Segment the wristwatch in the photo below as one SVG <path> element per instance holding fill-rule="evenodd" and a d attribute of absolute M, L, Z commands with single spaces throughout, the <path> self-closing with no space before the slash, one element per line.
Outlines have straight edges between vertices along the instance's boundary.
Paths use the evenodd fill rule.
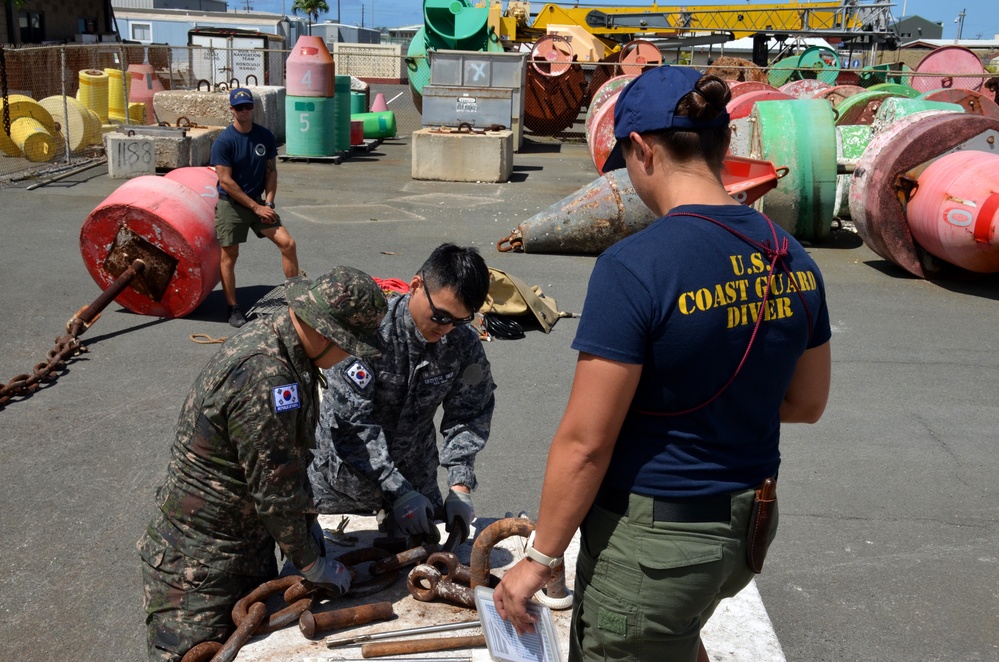
<path fill-rule="evenodd" d="M 533 545 L 536 533 L 532 531 L 528 539 L 525 554 L 526 557 L 553 570 L 563 564 L 564 556 L 551 557 L 544 554 L 535 549 Z"/>
<path fill-rule="evenodd" d="M 270 201 L 266 202 L 264 204 L 271 209 L 274 209 L 275 207 L 274 203 Z"/>

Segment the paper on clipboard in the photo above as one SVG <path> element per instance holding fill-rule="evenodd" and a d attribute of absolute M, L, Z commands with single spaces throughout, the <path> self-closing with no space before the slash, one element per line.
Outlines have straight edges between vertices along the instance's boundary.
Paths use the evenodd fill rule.
<path fill-rule="evenodd" d="M 513 625 L 501 618 L 497 612 L 493 598 L 493 589 L 483 586 L 475 588 L 475 599 L 489 653 L 492 659 L 501 662 L 562 662 L 553 617 L 549 608 L 534 602 L 528 602 L 528 611 L 537 617 L 534 633 L 518 635 Z"/>

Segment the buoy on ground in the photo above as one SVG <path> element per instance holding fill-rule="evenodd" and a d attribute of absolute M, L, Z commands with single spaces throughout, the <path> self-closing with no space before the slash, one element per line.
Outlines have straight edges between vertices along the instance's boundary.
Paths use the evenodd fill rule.
<path fill-rule="evenodd" d="M 918 177 L 918 184 L 908 203 L 906 211 L 909 227 L 916 242 L 934 256 L 972 272 L 983 273 L 999 273 L 999 238 L 996 233 L 999 222 L 999 154 L 970 150 L 963 150 L 942 156 L 927 167 Z"/>
<path fill-rule="evenodd" d="M 101 288 L 106 289 L 137 257 L 146 263 L 145 271 L 115 299 L 119 304 L 136 313 L 161 317 L 182 317 L 195 309 L 220 281 L 220 248 L 215 234 L 213 209 L 198 192 L 183 183 L 165 177 L 140 176 L 123 184 L 89 214 L 80 231 L 80 249 L 86 269 Z"/>
<path fill-rule="evenodd" d="M 63 136 L 68 137 L 71 152 L 76 152 L 88 146 L 100 143 L 101 139 L 100 121 L 96 114 L 91 111 L 75 98 L 55 95 L 40 100 L 39 104 L 49 112 L 55 122 L 59 124 Z"/>
<path fill-rule="evenodd" d="M 30 117 L 21 117 L 11 122 L 11 138 L 27 159 L 32 162 L 47 162 L 53 159 L 57 152 L 57 145 L 54 137 L 40 121 Z"/>
<path fill-rule="evenodd" d="M 757 206 L 775 222 L 801 240 L 814 241 L 824 239 L 830 233 L 837 173 L 833 111 L 828 101 L 812 99 L 796 99 L 789 101 L 761 101 L 754 106 L 752 117 L 753 121 L 750 153 L 751 157 L 772 162 L 779 167 L 786 167 L 789 172 L 776 189 L 760 201 Z"/>
<path fill-rule="evenodd" d="M 102 124 L 108 122 L 108 93 L 109 77 L 106 71 L 95 69 L 81 70 L 78 75 L 79 79 L 79 85 L 77 97 L 85 106 L 97 114 Z"/>
<path fill-rule="evenodd" d="M 960 150 L 995 151 L 999 135 L 999 120 L 979 115 L 941 111 L 927 111 L 900 119 L 870 141 L 854 172 L 850 194 L 850 213 L 858 233 L 869 248 L 884 259 L 921 278 L 961 277 L 969 272 L 932 255 L 914 240 L 906 216 L 905 202 L 911 194 L 920 171 L 945 154 Z"/>
<path fill-rule="evenodd" d="M 607 173 L 522 223 L 507 237 L 500 241 L 498 248 L 502 251 L 512 250 L 535 253 L 596 255 L 621 239 L 647 227 L 656 217 L 641 200 L 635 191 L 626 169 L 617 169 Z M 723 164 L 722 183 L 734 200 L 750 205 L 776 186 L 779 175 L 771 162 L 727 156 Z"/>

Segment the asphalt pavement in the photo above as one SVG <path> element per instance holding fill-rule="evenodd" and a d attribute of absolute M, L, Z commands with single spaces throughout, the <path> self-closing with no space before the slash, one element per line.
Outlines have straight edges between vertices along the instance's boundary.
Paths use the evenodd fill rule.
<path fill-rule="evenodd" d="M 833 331 L 833 382 L 828 411 L 816 426 L 784 426 L 780 481 L 781 529 L 757 585 L 788 661 L 999 660 L 999 368 L 999 278 L 960 283 L 932 283 L 911 278 L 877 257 L 849 230 L 836 230 L 827 244 L 809 247 L 825 276 Z M 0 520 L 0 660 L 142 660 L 144 639 L 139 562 L 134 546 L 151 514 L 154 490 L 163 481 L 175 419 L 194 379 L 218 346 L 193 343 L 190 334 L 229 335 L 223 298 L 218 288 L 188 318 L 168 320 L 134 315 L 114 303 L 83 337 L 88 349 L 57 382 L 0 410 L 0 484 L 4 497 Z M 376 276 L 408 279 L 442 240 L 479 247 L 489 264 L 542 287 L 566 311 L 581 312 L 593 257 L 498 253 L 494 244 L 527 218 L 595 179 L 586 145 L 532 144 L 514 159 L 514 181 L 502 184 L 423 182 L 410 179 L 410 144 L 403 138 L 340 164 L 280 162 L 278 209 L 298 244 L 301 266 L 314 276 L 337 264 L 354 265 Z M 71 315 L 100 294 L 79 256 L 79 230 L 88 213 L 119 185 L 98 168 L 36 190 L 0 188 L 0 382 L 27 371 L 43 359 Z M 523 510 L 536 515 L 547 449 L 566 402 L 576 354 L 569 348 L 578 321 L 564 318 L 548 335 L 533 330 L 523 340 L 491 342 L 486 347 L 498 386 L 493 435 L 476 463 L 481 483 L 474 501 L 479 516 L 496 517 Z M 265 240 L 250 240 L 237 264 L 238 295 L 245 309 L 282 280 L 278 250 Z"/>

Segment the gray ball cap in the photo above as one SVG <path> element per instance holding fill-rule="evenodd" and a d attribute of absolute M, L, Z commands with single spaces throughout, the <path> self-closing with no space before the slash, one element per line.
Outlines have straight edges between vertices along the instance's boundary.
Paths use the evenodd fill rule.
<path fill-rule="evenodd" d="M 377 331 L 387 308 L 385 296 L 379 285 L 367 274 L 353 267 L 339 266 L 312 281 L 302 278 L 296 279 L 286 285 L 286 296 L 289 306 L 299 319 L 352 355 L 360 357 L 373 357 L 379 355 L 381 350 Z"/>

